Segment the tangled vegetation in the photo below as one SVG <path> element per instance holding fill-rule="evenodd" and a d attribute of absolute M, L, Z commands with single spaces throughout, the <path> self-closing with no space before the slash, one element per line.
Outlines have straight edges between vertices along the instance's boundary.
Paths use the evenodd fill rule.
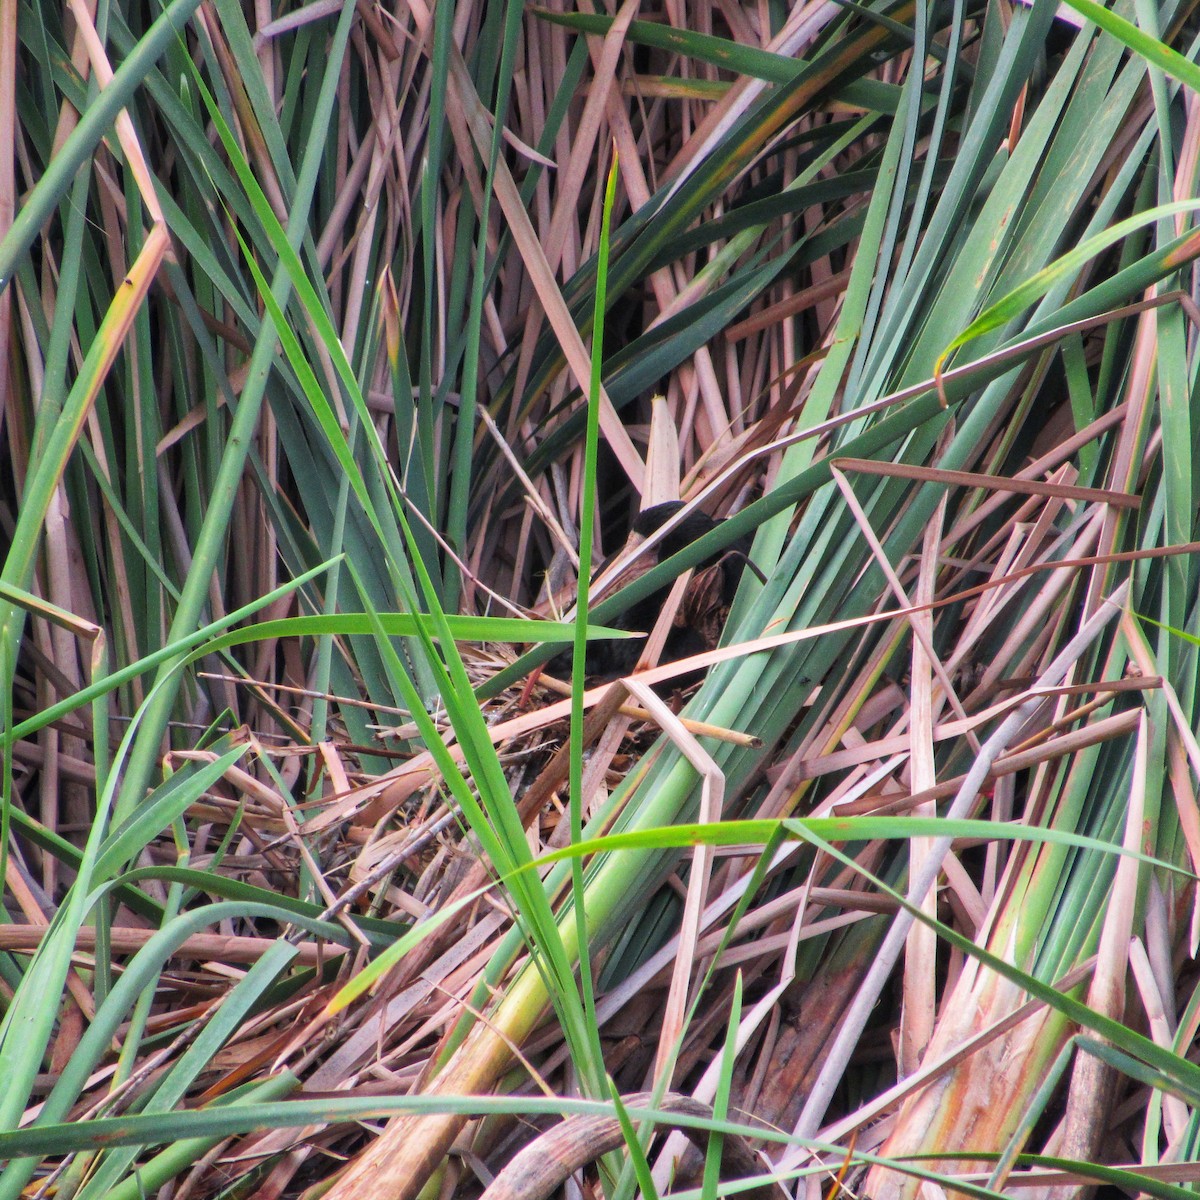
<path fill-rule="evenodd" d="M 1200 28 L 1194 3 L 975 0 L 589 5 L 176 1 L 160 5 L 0 0 L 0 530 L 1 873 L 0 1198 L 236 1197 L 822 1196 L 832 1188 L 876 1200 L 1017 1194 L 1066 1200 L 1096 1187 L 1171 1200 L 1192 1196 L 1200 1157 L 1197 659 L 1200 535 L 1197 531 Z"/>

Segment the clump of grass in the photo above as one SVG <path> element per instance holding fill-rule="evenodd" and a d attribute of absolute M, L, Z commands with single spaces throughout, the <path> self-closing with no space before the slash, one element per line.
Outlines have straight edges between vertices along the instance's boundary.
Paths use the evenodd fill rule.
<path fill-rule="evenodd" d="M 0 1196 L 380 1195 L 474 1194 L 559 1114 L 607 1120 L 603 1155 L 570 1144 L 588 1185 L 620 1198 L 690 1179 L 706 1198 L 758 1171 L 762 1194 L 828 1182 L 888 1200 L 931 1186 L 992 1196 L 1015 1184 L 1066 1193 L 1099 1181 L 1174 1200 L 1188 1190 L 1158 1168 L 1196 1159 L 1193 975 L 1196 825 L 1194 393 L 1192 29 L 1187 8 L 1126 17 L 1077 0 L 1078 26 L 1044 6 L 799 6 L 775 26 L 767 9 L 644 7 L 630 15 L 486 6 L 255 10 L 178 0 L 160 13 L 12 6 L 0 15 L 0 384 L 9 454 L 0 497 L 7 547 L 0 588 L 3 711 Z M 584 646 L 644 598 L 747 538 L 753 547 L 718 642 L 680 664 L 656 661 L 672 622 L 702 623 L 679 585 L 629 681 L 585 681 Z M 671 555 L 621 548 L 639 509 L 672 499 L 725 521 Z M 530 673 L 573 640 L 574 674 L 565 699 Z"/>

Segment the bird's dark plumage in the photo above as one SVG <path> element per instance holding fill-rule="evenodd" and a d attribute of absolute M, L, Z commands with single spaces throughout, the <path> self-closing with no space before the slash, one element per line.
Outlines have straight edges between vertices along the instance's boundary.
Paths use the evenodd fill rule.
<path fill-rule="evenodd" d="M 664 661 L 672 661 L 698 653 L 715 645 L 725 613 L 737 588 L 750 544 L 747 537 L 699 562 L 664 649 Z M 632 673 L 643 650 L 645 641 L 633 639 L 590 643 L 586 667 L 589 674 L 616 676 Z M 666 560 L 717 527 L 722 522 L 697 509 L 689 514 L 653 547 L 642 570 Z M 646 633 L 652 631 L 670 591 L 670 583 L 631 605 L 622 616 L 608 623 L 616 627 Z M 634 520 L 631 531 L 645 539 L 660 529 L 685 506 L 682 501 L 668 501 L 642 511 Z"/>
<path fill-rule="evenodd" d="M 676 553 L 717 527 L 721 522 L 698 509 L 688 514 L 676 527 L 666 533 L 657 546 L 658 558 L 664 559 Z M 676 500 L 664 502 L 640 512 L 632 522 L 632 532 L 646 538 L 656 532 L 685 507 L 684 502 Z"/>

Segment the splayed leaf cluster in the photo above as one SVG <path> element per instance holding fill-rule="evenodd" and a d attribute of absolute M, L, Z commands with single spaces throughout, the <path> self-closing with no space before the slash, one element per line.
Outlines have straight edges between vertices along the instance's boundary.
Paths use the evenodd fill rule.
<path fill-rule="evenodd" d="M 478 4 L 253 6 L 178 0 L 162 9 L 0 4 L 0 413 L 9 451 L 0 470 L 1 709 L 0 1197 L 524 1195 L 563 1184 L 549 1157 L 615 1200 L 693 1185 L 706 1200 L 734 1180 L 768 1197 L 836 1189 L 879 1199 L 1027 1191 L 1058 1200 L 1097 1182 L 1172 1200 L 1190 1195 L 1198 1153 L 1197 952 L 1196 369 L 1194 12 L 1056 4 L 654 5 L 604 12 Z"/>

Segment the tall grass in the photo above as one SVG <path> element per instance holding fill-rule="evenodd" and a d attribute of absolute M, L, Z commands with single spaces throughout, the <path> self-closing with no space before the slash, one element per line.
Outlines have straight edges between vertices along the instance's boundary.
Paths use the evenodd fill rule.
<path fill-rule="evenodd" d="M 0 386 L 7 448 L 0 575 L 5 923 L 0 925 L 0 1197 L 483 1192 L 495 1172 L 544 1171 L 557 1154 L 515 1152 L 557 1114 L 580 1114 L 553 1132 L 583 1182 L 616 1198 L 664 1191 L 676 1177 L 709 1197 L 757 1171 L 762 1189 L 816 1192 L 839 1174 L 877 1200 L 936 1188 L 992 1195 L 1018 1184 L 1057 1197 L 1100 1180 L 1155 1196 L 1190 1194 L 1200 1079 L 1186 1056 L 1196 1030 L 1195 294 L 1198 79 L 1193 6 L 1054 4 L 626 6 L 614 14 L 515 5 L 129 7 L 0 3 Z M 585 688 L 586 641 L 689 570 L 752 538 L 720 642 L 684 664 L 658 663 L 676 592 L 629 683 Z M 623 547 L 634 514 L 665 498 L 728 519 L 671 558 Z M 553 1189 L 565 1181 L 501 1173 L 491 1195 Z M 574 643 L 569 699 L 552 689 L 561 643 Z M 669 706 L 674 678 L 703 669 L 704 681 Z M 592 577 L 588 566 L 618 552 L 629 569 Z"/>

